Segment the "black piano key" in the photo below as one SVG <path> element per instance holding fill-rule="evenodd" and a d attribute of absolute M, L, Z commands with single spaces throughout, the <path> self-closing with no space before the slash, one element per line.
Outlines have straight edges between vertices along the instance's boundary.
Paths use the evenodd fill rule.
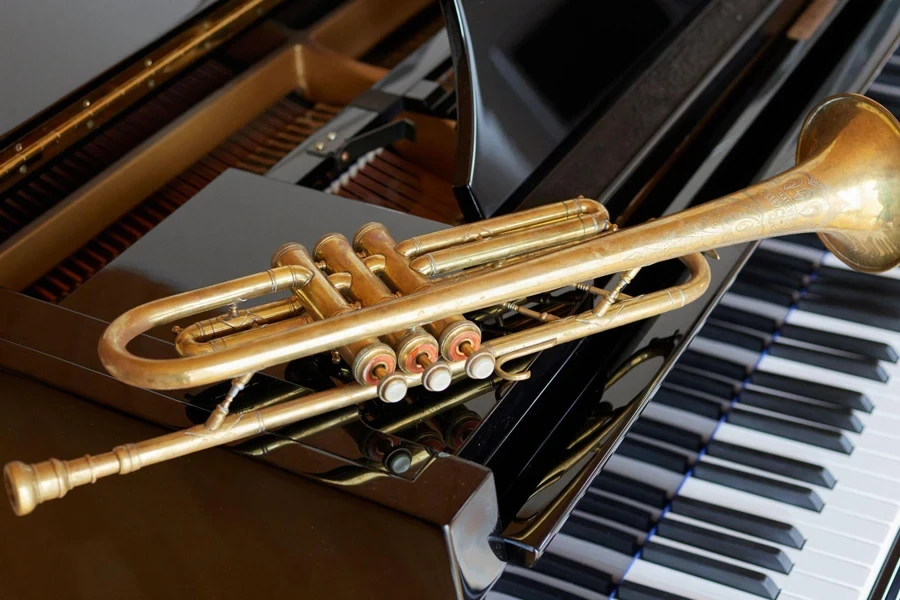
<path fill-rule="evenodd" d="M 661 536 L 691 546 L 709 551 L 727 557 L 731 558 L 786 574 L 790 573 L 793 564 L 789 557 L 780 549 L 776 547 L 748 540 L 702 527 L 672 519 L 666 518 L 658 523 L 657 533 Z"/>
<path fill-rule="evenodd" d="M 797 307 L 801 310 L 867 325 L 900 333 L 900 315 L 894 310 L 888 310 L 868 304 L 858 304 L 852 305 L 830 299 L 815 297 L 805 297 L 798 300 Z"/>
<path fill-rule="evenodd" d="M 496 592 L 505 594 L 520 600 L 583 600 L 580 596 L 575 595 L 552 586 L 535 580 L 511 573 L 504 573 L 491 589 Z"/>
<path fill-rule="evenodd" d="M 710 319 L 726 322 L 744 327 L 770 335 L 774 333 L 778 327 L 776 320 L 771 318 L 723 305 L 718 305 L 710 314 Z"/>
<path fill-rule="evenodd" d="M 778 595 L 780 590 L 771 578 L 762 573 L 703 556 L 696 555 L 686 551 L 651 541 L 646 544 L 643 553 L 643 559 L 669 568 L 753 594 L 770 600 L 774 600 Z"/>
<path fill-rule="evenodd" d="M 704 461 L 694 464 L 693 477 L 756 495 L 816 512 L 820 512 L 824 507 L 824 503 L 820 496 L 812 489 L 745 472 Z"/>
<path fill-rule="evenodd" d="M 809 274 L 812 273 L 816 266 L 813 262 L 802 258 L 779 253 L 762 248 L 758 248 L 753 254 L 748 262 L 750 262 L 771 268 L 772 270 L 785 268 Z"/>
<path fill-rule="evenodd" d="M 729 290 L 735 294 L 768 302 L 787 308 L 793 306 L 795 299 L 795 294 L 783 291 L 767 289 L 738 280 L 733 283 Z"/>
<path fill-rule="evenodd" d="M 714 420 L 720 419 L 722 414 L 722 407 L 721 403 L 698 397 L 668 388 L 664 383 L 654 396 L 652 401 L 676 408 L 702 416 Z"/>
<path fill-rule="evenodd" d="M 615 500 L 608 497 L 594 494 L 588 494 L 576 505 L 576 509 L 632 528 L 647 532 L 651 529 L 655 522 L 653 516 L 650 512 L 626 503 Z"/>
<path fill-rule="evenodd" d="M 654 445 L 627 436 L 620 444 L 616 452 L 621 455 L 679 473 L 686 473 L 690 465 L 688 458 L 681 454 L 664 449 Z"/>
<path fill-rule="evenodd" d="M 834 487 L 836 480 L 827 468 L 817 465 L 717 440 L 712 440 L 707 447 L 708 455 L 739 464 L 792 478 L 801 481 L 829 488 Z"/>
<path fill-rule="evenodd" d="M 619 585 L 616 597 L 622 600 L 691 600 L 686 597 L 656 589 L 629 581 L 624 581 Z M 660 582 L 664 585 L 666 582 Z"/>
<path fill-rule="evenodd" d="M 820 330 L 789 324 L 784 324 L 780 331 L 781 337 L 792 339 L 870 358 L 894 363 L 898 362 L 898 356 L 893 347 L 888 344 Z"/>
<path fill-rule="evenodd" d="M 850 408 L 825 406 L 812 404 L 754 390 L 744 390 L 740 395 L 739 399 L 740 403 L 826 425 L 858 433 L 863 430 L 863 426 L 859 419 Z"/>
<path fill-rule="evenodd" d="M 805 286 L 808 280 L 808 274 L 790 269 L 779 268 L 775 269 L 770 268 L 766 265 L 752 262 L 749 262 L 741 271 L 739 276 L 748 282 L 758 282 L 763 281 L 769 284 L 790 290 L 800 290 Z"/>
<path fill-rule="evenodd" d="M 837 286 L 859 290 L 869 290 L 875 293 L 881 294 L 900 295 L 900 280 L 887 277 L 834 267 L 821 266 L 818 271 L 816 281 L 826 283 Z"/>
<path fill-rule="evenodd" d="M 545 553 L 531 569 L 537 572 L 604 595 L 609 595 L 615 585 L 611 575 L 603 572 L 581 563 L 550 553 Z"/>
<path fill-rule="evenodd" d="M 766 345 L 766 339 L 758 335 L 754 335 L 720 326 L 714 323 L 707 322 L 702 328 L 698 334 L 701 337 L 755 352 L 762 352 Z"/>
<path fill-rule="evenodd" d="M 620 530 L 587 519 L 572 515 L 566 521 L 560 531 L 565 534 L 605 547 L 625 555 L 635 555 L 639 547 L 639 543 L 635 536 Z"/>
<path fill-rule="evenodd" d="M 680 386 L 695 392 L 701 392 L 712 395 L 726 401 L 731 400 L 735 394 L 735 385 L 733 384 L 716 380 L 678 368 L 676 362 L 676 368 L 669 372 L 665 379 L 665 383 Z"/>
<path fill-rule="evenodd" d="M 703 522 L 740 532 L 797 549 L 802 549 L 806 539 L 797 528 L 789 524 L 767 518 L 720 506 L 700 500 L 681 496 L 677 496 L 673 500 L 670 508 L 673 513 L 693 518 Z"/>
<path fill-rule="evenodd" d="M 703 444 L 703 439 L 700 435 L 669 424 L 660 422 L 646 417 L 642 417 L 635 422 L 630 431 L 648 438 L 668 443 L 688 450 L 699 451 Z"/>
<path fill-rule="evenodd" d="M 747 376 L 747 368 L 740 364 L 691 350 L 687 350 L 680 357 L 677 364 L 716 374 L 738 381 L 743 381 Z"/>
<path fill-rule="evenodd" d="M 668 501 L 668 496 L 664 489 L 641 482 L 607 471 L 601 471 L 592 482 L 591 487 L 619 496 L 631 499 L 655 508 L 661 509 L 665 507 Z"/>
<path fill-rule="evenodd" d="M 853 450 L 853 443 L 839 431 L 828 430 L 817 427 L 789 421 L 736 408 L 731 411 L 727 417 L 729 423 L 807 444 L 832 450 L 845 454 L 851 454 Z"/>
<path fill-rule="evenodd" d="M 751 373 L 749 381 L 751 384 L 817 400 L 828 403 L 869 413 L 874 409 L 874 404 L 864 393 L 853 390 L 849 390 L 816 382 L 808 381 L 763 371 L 756 371 Z"/>
<path fill-rule="evenodd" d="M 816 279 L 809 284 L 806 291 L 806 295 L 843 303 L 851 306 L 860 303 L 877 307 L 887 311 L 895 313 L 894 309 L 898 295 L 887 293 L 883 290 L 873 290 L 860 287 L 849 286 Z"/>
<path fill-rule="evenodd" d="M 888 381 L 888 374 L 877 360 L 860 356 L 842 356 L 819 351 L 814 349 L 800 347 L 776 341 L 769 346 L 769 355 L 826 369 L 845 373 L 872 380 L 884 382 Z"/>

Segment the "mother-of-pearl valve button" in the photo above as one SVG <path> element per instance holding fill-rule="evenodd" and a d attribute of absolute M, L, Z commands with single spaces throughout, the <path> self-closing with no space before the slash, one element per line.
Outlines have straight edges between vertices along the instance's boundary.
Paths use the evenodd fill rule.
<path fill-rule="evenodd" d="M 445 363 L 441 362 L 437 362 L 430 365 L 423 373 L 423 385 L 427 390 L 436 392 L 444 390 L 448 388 L 452 380 L 452 373 L 450 367 Z"/>
<path fill-rule="evenodd" d="M 486 346 L 483 346 L 468 358 L 466 365 L 466 372 L 469 377 L 473 379 L 487 379 L 494 371 L 496 360 L 490 348 Z"/>
<path fill-rule="evenodd" d="M 408 387 L 405 377 L 399 373 L 391 373 L 383 378 L 378 385 L 378 394 L 380 399 L 386 402 L 391 403 L 400 402 L 406 395 Z"/>

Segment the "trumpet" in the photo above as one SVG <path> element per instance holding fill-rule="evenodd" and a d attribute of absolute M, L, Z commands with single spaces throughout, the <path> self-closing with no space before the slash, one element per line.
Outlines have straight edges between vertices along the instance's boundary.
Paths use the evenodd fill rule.
<path fill-rule="evenodd" d="M 41 503 L 109 475 L 130 473 L 149 465 L 262 434 L 304 419 L 371 400 L 397 402 L 412 385 L 442 391 L 458 378 L 527 379 L 528 372 L 506 372 L 504 364 L 554 346 L 677 309 L 699 298 L 709 286 L 710 272 L 704 253 L 722 247 L 783 235 L 815 231 L 829 249 L 853 270 L 882 272 L 900 264 L 900 124 L 886 109 L 864 96 L 845 94 L 825 99 L 809 113 L 799 136 L 794 168 L 725 197 L 633 227 L 616 229 L 603 205 L 581 197 L 396 242 L 380 223 L 364 225 L 351 241 L 335 233 L 322 238 L 310 253 L 296 242 L 284 245 L 273 254 L 271 270 L 151 302 L 124 313 L 108 326 L 97 346 L 101 361 L 111 375 L 131 385 L 153 389 L 184 389 L 232 380 L 230 390 L 205 423 L 150 440 L 122 445 L 107 453 L 64 461 L 53 459 L 32 465 L 14 461 L 4 467 L 5 486 L 15 514 L 26 515 Z M 238 414 L 229 413 L 230 404 L 257 371 L 328 351 L 348 364 L 354 380 L 342 386 Z M 151 359 L 129 353 L 128 343 L 149 329 L 223 308 L 226 312 L 176 331 L 177 358 Z M 683 261 L 691 275 L 683 284 L 634 297 L 623 291 L 642 267 L 674 258 Z M 519 299 L 572 287 L 598 296 L 592 308 L 570 317 L 532 311 Z M 479 326 L 464 315 L 497 307 L 533 318 L 537 325 L 483 342 Z M 243 311 L 238 302 L 278 292 L 290 295 Z M 619 280 L 608 292 L 589 282 L 619 273 Z"/>

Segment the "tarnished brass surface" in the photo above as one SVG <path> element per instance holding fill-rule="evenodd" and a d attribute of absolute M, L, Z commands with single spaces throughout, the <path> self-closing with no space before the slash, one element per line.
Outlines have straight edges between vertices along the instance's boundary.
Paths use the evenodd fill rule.
<path fill-rule="evenodd" d="M 900 125 L 888 111 L 866 97 L 850 94 L 828 98 L 810 113 L 799 139 L 797 167 L 726 197 L 639 226 L 614 231 L 601 204 L 580 198 L 395 243 L 380 224 L 363 226 L 353 242 L 363 264 L 400 297 L 382 301 L 357 287 L 357 298 L 352 293 L 354 276 L 335 270 L 326 277 L 329 268 L 300 255 L 287 262 L 277 252 L 274 270 L 158 300 L 130 310 L 110 324 L 99 344 L 100 360 L 113 376 L 131 385 L 156 389 L 181 389 L 233 379 L 238 387 L 248 374 L 302 357 L 338 349 L 349 363 L 365 353 L 354 348 L 363 340 L 372 349 L 403 330 L 424 327 L 438 338 L 445 367 L 452 377 L 488 378 L 510 355 L 519 356 L 676 309 L 702 296 L 709 283 L 709 268 L 703 253 L 715 248 L 801 232 L 816 232 L 850 266 L 861 271 L 884 271 L 900 263 L 898 196 L 900 189 Z M 401 378 L 403 387 L 423 384 L 422 373 L 395 371 L 383 364 L 357 375 L 357 383 L 237 415 L 143 442 L 121 446 L 106 454 L 63 462 L 55 459 L 32 466 L 14 461 L 4 468 L 7 489 L 16 514 L 27 514 L 39 503 L 62 496 L 70 489 L 113 473 L 127 473 L 147 465 L 253 436 L 303 419 L 381 396 L 387 377 Z M 135 356 L 125 348 L 131 340 L 154 327 L 279 289 L 291 289 L 314 319 L 311 323 L 301 315 L 262 327 L 252 342 L 178 358 L 160 360 Z M 613 291 L 601 294 L 597 307 L 568 318 L 536 321 L 539 325 L 480 344 L 480 329 L 463 315 L 619 272 L 623 274 Z M 681 285 L 634 298 L 618 293 L 642 266 L 678 258 L 687 264 L 692 277 Z M 423 273 L 442 273 L 453 272 L 433 281 Z"/>

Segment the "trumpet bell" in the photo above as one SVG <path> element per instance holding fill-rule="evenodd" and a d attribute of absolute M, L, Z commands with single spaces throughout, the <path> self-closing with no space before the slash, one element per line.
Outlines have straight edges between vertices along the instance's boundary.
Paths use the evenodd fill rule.
<path fill-rule="evenodd" d="M 862 272 L 883 272 L 900 265 L 900 143 L 900 123 L 888 110 L 863 95 L 845 94 L 826 99 L 809 114 L 803 125 L 797 146 L 796 161 L 798 165 L 808 161 L 818 162 L 816 171 L 828 175 L 828 179 L 842 181 L 840 189 L 833 190 L 829 211 L 840 212 L 843 221 L 852 219 L 855 226 L 836 231 L 818 231 L 818 235 L 827 248 L 848 265 Z"/>

